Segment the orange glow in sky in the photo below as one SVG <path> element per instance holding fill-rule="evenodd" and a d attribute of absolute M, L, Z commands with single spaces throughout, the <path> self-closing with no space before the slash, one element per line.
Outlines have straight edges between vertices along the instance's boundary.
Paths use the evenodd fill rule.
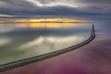
<path fill-rule="evenodd" d="M 64 23 L 71 23 L 84 22 L 89 22 L 89 20 L 80 20 L 76 19 L 62 18 L 42 18 L 38 19 L 17 19 L 13 21 L 16 22 L 24 22 L 35 23 L 39 23 L 43 22 L 41 23 L 46 22 L 55 23 L 59 22 Z"/>

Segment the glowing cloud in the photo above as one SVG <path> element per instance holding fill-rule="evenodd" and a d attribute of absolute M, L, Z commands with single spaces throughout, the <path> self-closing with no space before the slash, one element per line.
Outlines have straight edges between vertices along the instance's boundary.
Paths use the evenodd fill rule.
<path fill-rule="evenodd" d="M 68 3 L 64 0 L 62 1 L 50 0 L 28 0 L 26 1 L 30 2 L 39 7 L 48 7 L 59 6 L 63 6 L 76 7 L 74 8 L 79 7 L 77 4 L 72 4 Z"/>

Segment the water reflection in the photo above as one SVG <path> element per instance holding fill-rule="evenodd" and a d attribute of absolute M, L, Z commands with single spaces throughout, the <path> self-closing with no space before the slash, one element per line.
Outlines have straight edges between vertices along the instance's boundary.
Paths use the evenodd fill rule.
<path fill-rule="evenodd" d="M 91 31 L 91 25 L 88 24 L 90 23 L 54 23 L 55 26 L 55 24 L 60 26 L 61 24 L 61 27 L 58 28 L 54 26 L 54 28 L 48 27 L 46 27 L 46 24 L 48 24 L 48 23 L 44 23 L 45 25 L 45 28 L 41 28 L 37 26 L 33 28 L 34 27 L 23 27 L 21 28 L 16 25 L 17 24 L 19 23 L 15 23 L 15 25 L 10 27 L 8 26 L 12 24 L 7 24 L 2 25 L 0 31 L 0 60 L 0 64 L 4 64 L 9 62 L 16 61 L 21 59 L 25 59 L 27 58 L 36 56 L 52 52 L 66 48 L 80 43 L 84 41 L 89 38 Z M 67 26 L 69 27 L 65 27 L 62 25 L 67 25 L 65 24 L 71 24 Z M 48 25 L 53 25 L 53 23 L 51 23 Z"/>

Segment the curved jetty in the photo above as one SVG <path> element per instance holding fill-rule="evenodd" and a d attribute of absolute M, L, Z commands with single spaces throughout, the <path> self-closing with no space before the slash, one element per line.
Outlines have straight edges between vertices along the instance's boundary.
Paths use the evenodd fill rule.
<path fill-rule="evenodd" d="M 94 24 L 92 25 L 92 29 L 90 37 L 86 40 L 81 43 L 67 48 L 63 49 L 53 52 L 45 54 L 38 56 L 37 56 L 30 58 L 25 59 L 13 62 L 1 65 L 0 66 L 0 72 L 1 72 L 11 69 L 25 65 L 36 62 L 46 59 L 56 56 L 58 56 L 59 55 L 73 50 L 83 46 L 87 44 L 92 41 L 95 37 L 95 33 Z"/>

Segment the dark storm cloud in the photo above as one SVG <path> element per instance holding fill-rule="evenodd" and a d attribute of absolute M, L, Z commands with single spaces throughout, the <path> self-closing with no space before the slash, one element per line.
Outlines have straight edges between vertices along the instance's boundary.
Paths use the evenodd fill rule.
<path fill-rule="evenodd" d="M 29 1 L 31 0 L 0 0 L 0 14 L 5 14 L 12 15 L 21 16 L 19 17 L 24 16 L 35 16 L 33 15 L 40 16 L 38 15 L 47 16 L 45 15 L 50 16 L 48 15 L 52 16 L 53 15 L 58 16 L 62 16 L 77 17 L 89 19 L 98 20 L 110 20 L 111 18 L 111 1 L 109 0 L 68 0 L 70 1 L 64 0 L 58 0 L 60 1 L 56 0 L 54 1 L 56 5 L 58 2 L 63 3 L 64 3 L 72 5 L 72 6 L 75 5 L 74 7 L 66 6 L 60 6 L 60 5 L 48 7 L 40 7 L 39 5 L 35 5 L 37 4 L 33 1 L 39 1 L 37 0 L 32 0 L 32 2 Z M 51 3 L 53 3 L 49 1 L 49 5 Z"/>

